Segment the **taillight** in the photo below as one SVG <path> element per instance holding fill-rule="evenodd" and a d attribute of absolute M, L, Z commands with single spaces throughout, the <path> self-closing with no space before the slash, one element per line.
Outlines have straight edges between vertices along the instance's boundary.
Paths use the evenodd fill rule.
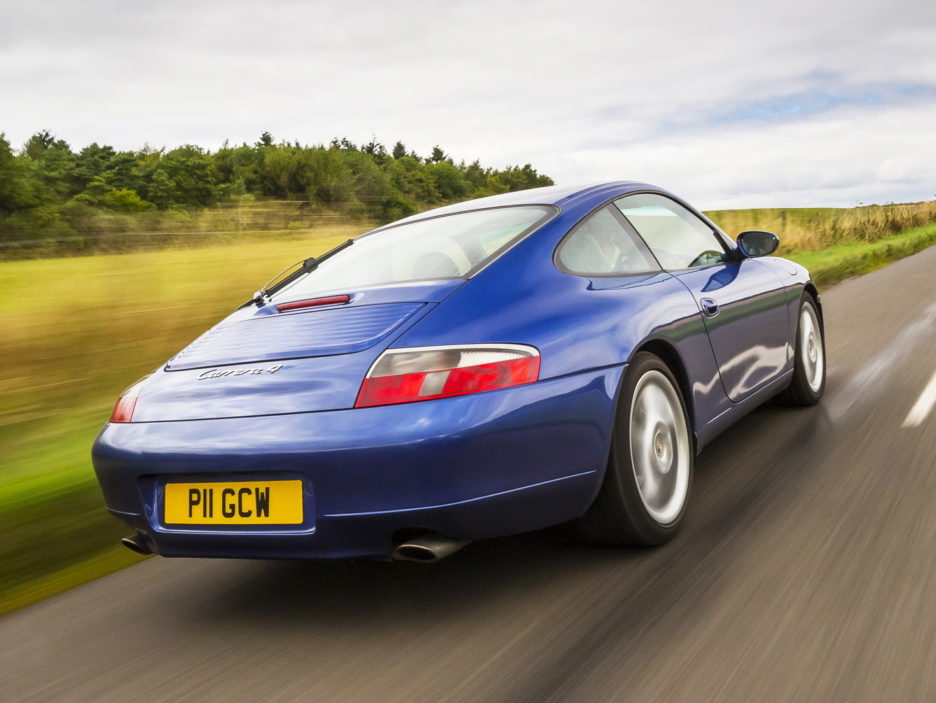
<path fill-rule="evenodd" d="M 540 359 L 538 350 L 529 346 L 513 344 L 472 345 L 395 349 L 385 351 L 372 366 L 361 387 L 355 407 L 363 407 L 420 401 L 487 391 L 535 382 L 538 378 Z"/>
<path fill-rule="evenodd" d="M 120 395 L 113 409 L 109 422 L 114 423 L 131 423 L 142 383 L 150 376 L 145 376 L 129 387 Z"/>

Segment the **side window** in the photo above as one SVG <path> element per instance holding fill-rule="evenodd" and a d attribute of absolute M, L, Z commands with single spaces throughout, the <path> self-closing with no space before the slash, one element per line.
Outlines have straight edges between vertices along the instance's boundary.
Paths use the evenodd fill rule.
<path fill-rule="evenodd" d="M 726 258 L 725 250 L 717 236 L 710 227 L 689 210 L 670 199 L 657 194 L 637 194 L 620 199 L 614 203 L 622 213 L 640 234 L 664 269 L 675 270 L 706 266 L 723 262 Z"/>
<path fill-rule="evenodd" d="M 659 267 L 644 247 L 607 206 L 598 211 L 579 224 L 560 244 L 556 257 L 557 262 L 564 270 L 577 275 L 612 276 L 658 271 Z"/>

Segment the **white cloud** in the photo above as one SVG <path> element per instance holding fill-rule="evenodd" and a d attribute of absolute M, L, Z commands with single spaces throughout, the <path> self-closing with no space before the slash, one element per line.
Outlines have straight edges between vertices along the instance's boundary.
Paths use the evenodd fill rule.
<path fill-rule="evenodd" d="M 265 129 L 282 138 L 316 144 L 342 134 L 358 141 L 401 139 L 425 154 L 437 142 L 453 155 L 492 164 L 529 162 L 561 181 L 646 177 L 706 206 L 839 204 L 932 197 L 936 187 L 933 169 L 936 92 L 923 89 L 897 99 L 886 86 L 936 87 L 936 5 L 908 1 L 751 3 L 738 1 L 701 3 L 539 2 L 322 1 L 294 2 L 161 2 L 144 6 L 112 1 L 26 3 L 4 0 L 0 29 L 0 128 L 16 143 L 43 127 L 79 146 L 96 140 L 125 148 L 192 142 L 215 148 L 225 139 L 251 142 Z M 863 91 L 882 99 L 807 110 L 784 120 L 715 120 L 751 105 L 812 94 L 861 95 Z"/>
<path fill-rule="evenodd" d="M 590 170 L 600 180 L 621 172 L 672 189 L 703 207 L 853 205 L 859 202 L 884 202 L 936 198 L 936 150 L 932 131 L 936 121 L 936 102 L 927 105 L 877 109 L 841 108 L 806 120 L 789 123 L 753 122 L 695 131 L 690 134 L 657 138 L 611 150 L 600 149 L 575 152 L 563 156 L 562 170 L 583 173 Z M 549 158 L 542 164 L 549 171 Z"/>

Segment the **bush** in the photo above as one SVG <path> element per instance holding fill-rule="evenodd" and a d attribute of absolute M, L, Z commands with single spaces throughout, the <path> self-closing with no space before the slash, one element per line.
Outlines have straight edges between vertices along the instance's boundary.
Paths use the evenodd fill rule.
<path fill-rule="evenodd" d="M 146 211 L 155 208 L 154 204 L 144 200 L 132 189 L 112 190 L 108 195 L 106 201 L 109 207 L 120 212 L 133 213 Z"/>

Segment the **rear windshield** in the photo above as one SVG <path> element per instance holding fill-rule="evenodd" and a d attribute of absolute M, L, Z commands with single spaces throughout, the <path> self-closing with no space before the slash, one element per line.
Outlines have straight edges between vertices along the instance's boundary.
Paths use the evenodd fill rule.
<path fill-rule="evenodd" d="M 518 206 L 465 212 L 393 226 L 356 239 L 352 245 L 323 260 L 315 270 L 277 291 L 273 298 L 279 300 L 307 297 L 329 292 L 354 290 L 367 287 L 424 280 L 449 279 L 469 276 L 519 239 L 549 218 L 556 210 L 547 206 Z"/>

